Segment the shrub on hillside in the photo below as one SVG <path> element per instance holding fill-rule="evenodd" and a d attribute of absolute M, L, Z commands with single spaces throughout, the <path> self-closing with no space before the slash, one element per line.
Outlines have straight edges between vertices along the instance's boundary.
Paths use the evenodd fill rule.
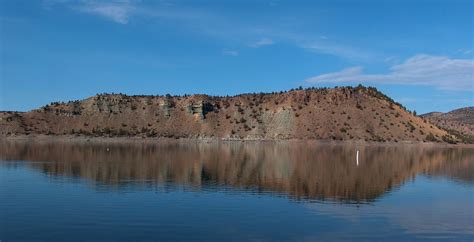
<path fill-rule="evenodd" d="M 447 143 L 451 144 L 455 144 L 457 143 L 456 140 L 452 139 L 454 138 L 449 135 L 444 135 L 443 137 L 442 135 L 442 140 Z"/>
<path fill-rule="evenodd" d="M 438 141 L 435 136 L 431 133 L 430 132 L 427 136 L 426 134 L 425 140 L 429 142 L 436 142 Z"/>

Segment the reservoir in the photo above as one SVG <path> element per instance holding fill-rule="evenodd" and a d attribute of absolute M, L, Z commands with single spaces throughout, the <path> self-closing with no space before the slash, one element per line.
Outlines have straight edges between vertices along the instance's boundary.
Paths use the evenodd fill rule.
<path fill-rule="evenodd" d="M 420 145 L 321 144 L 308 142 L 145 142 L 99 142 L 7 141 L 0 141 L 0 241 L 254 241 L 386 240 L 390 241 L 411 240 L 472 241 L 474 237 L 474 148 Z"/>

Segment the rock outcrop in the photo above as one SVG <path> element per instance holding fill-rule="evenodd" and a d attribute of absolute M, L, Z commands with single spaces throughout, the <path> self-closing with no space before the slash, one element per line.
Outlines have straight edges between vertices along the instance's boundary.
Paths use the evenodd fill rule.
<path fill-rule="evenodd" d="M 420 141 L 454 142 L 459 141 L 446 131 L 427 121 L 408 112 L 405 108 L 374 88 L 359 86 L 355 87 L 297 89 L 286 92 L 272 93 L 245 94 L 229 97 L 214 97 L 205 95 L 177 96 L 129 96 L 121 94 L 101 94 L 79 101 L 72 101 L 65 103 L 56 102 L 38 109 L 23 113 L 15 112 L 6 112 L 0 113 L 1 136 L 46 134 L 55 135 L 124 136 L 166 137 L 181 138 L 251 139 L 309 139 L 332 140 L 361 140 L 381 142 Z"/>

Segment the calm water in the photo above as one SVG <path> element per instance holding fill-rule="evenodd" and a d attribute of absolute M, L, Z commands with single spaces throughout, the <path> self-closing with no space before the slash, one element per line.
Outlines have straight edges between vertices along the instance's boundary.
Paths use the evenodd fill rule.
<path fill-rule="evenodd" d="M 437 240 L 474 241 L 474 149 L 404 146 L 321 145 L 297 143 L 275 144 L 264 143 L 202 144 L 152 144 L 31 143 L 2 141 L 0 145 L 0 241 L 179 241 L 183 240 L 204 241 L 240 241 L 244 240 L 271 241 L 384 240 Z M 356 164 L 356 150 L 360 150 L 359 165 Z"/>

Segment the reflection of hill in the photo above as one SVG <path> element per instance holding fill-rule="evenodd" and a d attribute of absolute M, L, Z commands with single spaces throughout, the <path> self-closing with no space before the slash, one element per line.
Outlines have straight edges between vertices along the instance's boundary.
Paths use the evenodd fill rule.
<path fill-rule="evenodd" d="M 66 143 L 42 143 L 2 142 L 0 152 L 0 160 L 50 161 L 29 164 L 33 167 L 49 174 L 73 176 L 77 176 L 112 185 L 131 181 L 159 183 L 170 181 L 177 184 L 200 186 L 211 184 L 226 185 L 234 187 L 274 191 L 283 193 L 295 198 L 325 199 L 326 198 L 350 201 L 372 200 L 420 173 L 445 176 L 470 184 L 474 182 L 474 149 L 436 148 L 409 146 L 385 147 L 358 147 L 351 145 L 311 145 L 300 143 L 271 144 L 267 143 L 197 144 L 118 144 Z M 355 165 L 355 149 L 360 149 L 360 165 Z"/>
<path fill-rule="evenodd" d="M 434 164 L 430 166 L 426 169 L 423 172 L 429 175 L 436 176 L 440 176 L 447 177 L 456 181 L 463 183 L 470 184 L 474 185 L 474 149 L 450 149 L 444 151 L 444 155 L 443 158 L 445 162 Z"/>

